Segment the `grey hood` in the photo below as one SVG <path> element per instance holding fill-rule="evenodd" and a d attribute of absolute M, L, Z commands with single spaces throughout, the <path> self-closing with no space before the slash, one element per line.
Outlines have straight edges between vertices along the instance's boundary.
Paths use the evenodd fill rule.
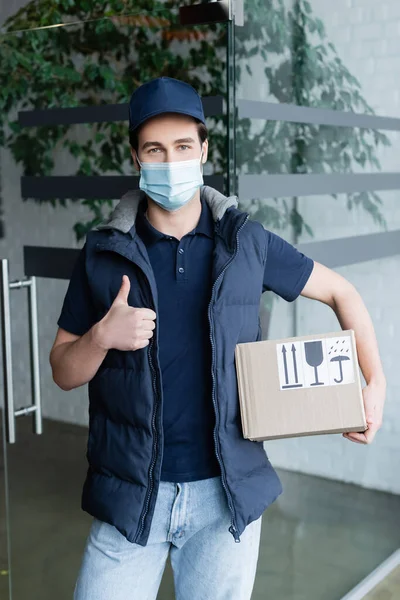
<path fill-rule="evenodd" d="M 131 190 L 124 194 L 110 215 L 109 219 L 99 224 L 95 229 L 104 229 L 111 228 L 116 229 L 127 234 L 135 223 L 138 207 L 145 194 L 141 189 L 136 190 Z M 236 196 L 226 196 L 210 186 L 203 185 L 200 189 L 201 199 L 205 199 L 211 210 L 215 222 L 221 220 L 227 209 L 233 207 L 238 208 L 238 200 Z"/>

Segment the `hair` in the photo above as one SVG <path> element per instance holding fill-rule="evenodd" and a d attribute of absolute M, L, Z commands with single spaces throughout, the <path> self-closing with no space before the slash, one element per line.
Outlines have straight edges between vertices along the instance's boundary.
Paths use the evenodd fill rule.
<path fill-rule="evenodd" d="M 201 144 L 208 138 L 208 131 L 206 125 L 201 121 L 193 117 L 192 118 L 197 124 L 197 128 L 199 140 Z M 129 140 L 131 148 L 135 150 L 138 154 L 138 143 L 139 133 L 141 129 L 141 125 L 134 130 L 129 130 Z"/>

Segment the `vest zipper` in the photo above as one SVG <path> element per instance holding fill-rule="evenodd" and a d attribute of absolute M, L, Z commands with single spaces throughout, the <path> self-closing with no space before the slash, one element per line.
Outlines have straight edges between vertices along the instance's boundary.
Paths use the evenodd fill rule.
<path fill-rule="evenodd" d="M 150 367 L 153 375 L 152 381 L 155 403 L 152 418 L 153 437 L 154 437 L 152 460 L 149 471 L 149 484 L 146 496 L 145 505 L 140 520 L 140 526 L 134 540 L 135 544 L 140 537 L 144 527 L 144 523 L 148 510 L 149 502 L 153 487 L 153 471 L 155 463 L 157 459 L 157 431 L 155 423 L 158 405 L 158 396 L 156 383 L 157 377 L 151 354 L 152 346 L 153 348 L 154 337 L 152 337 L 147 349 Z M 113 248 L 105 248 L 110 251 L 114 252 L 122 256 L 137 266 L 145 278 L 149 287 L 153 310 L 156 312 L 151 286 L 148 278 L 143 269 L 134 261 L 129 258 L 123 253 Z M 97 249 L 103 246 L 101 244 L 97 244 Z"/>
<path fill-rule="evenodd" d="M 157 430 L 155 424 L 155 420 L 157 412 L 158 398 L 156 384 L 156 371 L 155 371 L 151 355 L 151 349 L 153 345 L 153 337 L 148 347 L 149 364 L 153 374 L 152 382 L 155 399 L 155 405 L 152 417 L 152 426 L 154 434 L 153 454 L 149 472 L 149 485 L 146 498 L 145 505 L 141 518 L 141 523 L 138 531 L 135 537 L 135 541 L 139 540 L 143 530 L 145 518 L 148 512 L 149 502 L 153 488 L 153 470 L 157 457 Z"/>
<path fill-rule="evenodd" d="M 234 254 L 224 267 L 213 284 L 211 295 L 211 299 L 208 308 L 208 314 L 210 326 L 210 338 L 212 349 L 212 378 L 213 382 L 212 391 L 212 397 L 216 419 L 216 423 L 213 434 L 217 458 L 221 467 L 222 483 L 226 493 L 229 507 L 231 514 L 231 525 L 228 531 L 233 535 L 235 542 L 240 543 L 240 538 L 237 531 L 231 494 L 227 486 L 224 467 L 221 456 L 219 452 L 219 446 L 216 433 L 218 426 L 218 412 L 215 397 L 215 374 L 214 370 L 215 358 L 215 345 L 213 335 L 211 308 L 213 301 L 216 285 L 236 256 L 239 248 L 239 234 L 241 230 L 247 222 L 249 215 L 247 215 L 245 219 L 238 229 L 236 236 L 236 244 Z M 135 543 L 140 537 L 144 527 L 144 523 L 148 510 L 149 502 L 153 487 L 153 470 L 157 455 L 157 431 L 155 425 L 155 418 L 157 413 L 158 397 L 156 386 L 156 374 L 151 355 L 151 349 L 153 345 L 153 337 L 148 347 L 149 364 L 153 373 L 152 381 L 155 398 L 155 405 L 152 417 L 152 424 L 154 435 L 153 454 L 149 472 L 149 486 L 146 497 L 145 506 L 142 514 L 140 527 L 135 537 Z M 139 267 L 146 279 L 149 286 L 153 307 L 154 309 L 154 303 L 150 283 L 145 273 L 137 263 L 133 263 Z M 126 255 L 114 249 L 110 250 L 130 260 Z"/>
<path fill-rule="evenodd" d="M 211 308 L 213 302 L 215 289 L 216 285 L 236 256 L 239 248 L 239 234 L 249 218 L 248 214 L 245 220 L 238 229 L 236 235 L 236 245 L 234 254 L 224 267 L 213 284 L 210 303 L 209 302 L 208 313 L 210 325 L 210 338 L 212 350 L 212 378 L 213 382 L 212 391 L 212 397 L 216 419 L 216 422 L 213 433 L 216 453 L 217 458 L 220 464 L 221 470 L 221 477 L 223 486 L 227 495 L 228 505 L 231 512 L 231 526 L 229 527 L 229 531 L 233 536 L 236 543 L 240 543 L 240 538 L 238 534 L 235 518 L 232 497 L 227 485 L 225 470 L 219 450 L 219 445 L 216 433 L 218 426 L 218 416 L 219 418 L 215 396 L 215 381 L 216 381 L 214 369 L 215 361 L 215 345 L 213 337 L 213 322 Z"/>
<path fill-rule="evenodd" d="M 157 458 L 157 448 L 158 434 L 155 422 L 158 408 L 158 394 L 156 382 L 157 382 L 157 377 L 152 358 L 152 349 L 154 345 L 154 335 L 150 340 L 148 347 L 148 353 L 149 363 L 152 374 L 152 384 L 155 401 L 152 419 L 152 425 L 154 441 L 152 458 L 149 470 L 149 484 L 146 496 L 145 505 L 140 520 L 140 525 L 137 533 L 135 537 L 135 542 L 139 540 L 144 528 L 144 524 L 148 511 L 149 503 L 153 488 L 154 481 L 153 480 L 153 471 Z M 147 282 L 149 289 L 153 309 L 156 313 L 156 309 L 150 283 L 147 276 L 141 268 L 139 267 Z"/>

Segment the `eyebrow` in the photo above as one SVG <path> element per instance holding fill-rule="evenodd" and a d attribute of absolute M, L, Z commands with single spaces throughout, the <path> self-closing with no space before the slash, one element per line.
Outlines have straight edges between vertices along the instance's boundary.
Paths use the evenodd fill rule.
<path fill-rule="evenodd" d="M 146 141 L 142 146 L 142 150 L 143 150 L 151 146 L 163 147 L 163 143 L 156 141 Z M 174 141 L 174 144 L 191 143 L 195 143 L 194 139 L 190 137 L 186 137 L 188 138 L 181 138 Z"/>

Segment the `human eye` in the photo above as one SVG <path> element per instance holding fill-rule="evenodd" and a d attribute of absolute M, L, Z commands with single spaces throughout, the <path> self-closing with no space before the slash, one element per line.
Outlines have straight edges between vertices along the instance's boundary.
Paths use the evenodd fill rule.
<path fill-rule="evenodd" d="M 159 148 L 151 148 L 148 153 L 150 154 L 152 153 L 156 153 L 152 151 L 157 151 L 161 149 Z"/>
<path fill-rule="evenodd" d="M 190 146 L 185 144 L 182 144 L 178 147 L 182 149 L 183 148 L 190 149 Z"/>

